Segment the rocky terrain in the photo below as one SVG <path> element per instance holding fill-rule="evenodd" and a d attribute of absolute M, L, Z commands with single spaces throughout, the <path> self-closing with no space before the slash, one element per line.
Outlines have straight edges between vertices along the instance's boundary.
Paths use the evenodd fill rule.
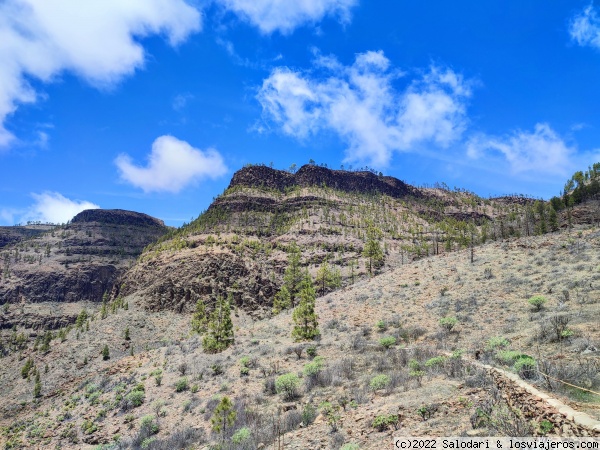
<path fill-rule="evenodd" d="M 0 248 L 16 243 L 28 238 L 39 235 L 53 228 L 53 225 L 43 225 L 12 226 L 0 226 Z"/>
<path fill-rule="evenodd" d="M 264 166 L 248 166 L 235 173 L 228 188 L 197 219 L 148 246 L 134 267 L 124 277 L 124 294 L 139 294 L 144 297 L 150 310 L 168 309 L 189 312 L 200 298 L 210 303 L 217 295 L 231 293 L 236 304 L 255 316 L 264 316 L 271 308 L 274 295 L 280 288 L 291 244 L 296 243 L 302 252 L 302 266 L 314 276 L 325 261 L 338 271 L 342 286 L 368 275 L 368 259 L 362 254 L 370 226 L 380 231 L 385 257 L 374 271 L 383 272 L 424 256 L 448 252 L 504 237 L 533 234 L 536 223 L 533 200 L 524 198 L 483 199 L 471 193 L 444 188 L 415 188 L 397 179 L 368 172 L 349 172 L 306 164 L 294 174 Z"/>
<path fill-rule="evenodd" d="M 35 313 L 24 314 L 25 309 L 30 309 L 31 304 L 44 303 L 101 302 L 104 295 L 110 295 L 119 278 L 135 261 L 146 245 L 156 240 L 168 230 L 162 221 L 143 214 L 119 210 L 87 210 L 75 216 L 69 225 L 52 227 L 42 232 L 36 228 L 35 233 L 11 245 L 7 245 L 0 250 L 0 259 L 3 268 L 0 284 L 0 303 L 13 306 L 14 315 L 4 317 L 0 325 L 0 329 L 12 328 L 15 324 L 38 328 L 50 328 L 74 319 L 61 314 L 54 317 L 42 317 Z"/>
<path fill-rule="evenodd" d="M 336 448 L 352 443 L 367 450 L 387 446 L 393 434 L 430 436 L 451 435 L 504 435 L 512 433 L 566 435 L 594 432 L 576 425 L 549 404 L 539 416 L 539 399 L 524 394 L 506 380 L 491 376 L 475 366 L 475 357 L 513 373 L 513 353 L 534 358 L 543 374 L 595 391 L 600 387 L 598 366 L 600 295 L 598 250 L 600 239 L 597 229 L 578 228 L 571 231 L 490 243 L 477 247 L 473 263 L 468 250 L 426 257 L 318 298 L 316 307 L 322 337 L 316 342 L 296 343 L 291 337 L 291 311 L 266 319 L 255 319 L 239 307 L 233 313 L 235 344 L 220 354 L 203 353 L 200 336 L 190 332 L 191 316 L 166 310 L 156 313 L 148 312 L 146 298 L 135 295 L 124 297 L 129 308 L 111 307 L 106 317 L 88 304 L 89 321 L 52 340 L 47 351 L 33 350 L 31 345 L 2 359 L 1 382 L 3 440 L 9 448 L 33 447 L 102 448 L 204 448 L 225 438 L 226 448 L 268 448 L 282 441 L 285 448 Z M 600 419 L 600 398 L 583 390 L 577 390 L 536 373 L 524 378 L 575 409 Z M 221 397 L 231 397 L 237 416 L 224 435 L 212 432 L 210 420 Z M 296 395 L 291 400 L 276 392 L 275 380 L 286 373 L 300 374 Z M 22 368 L 30 357 L 41 378 L 41 397 L 33 398 L 34 377 L 22 377 Z M 556 317 L 566 317 L 568 333 L 557 339 L 552 328 Z M 526 300 L 538 292 L 549 300 L 538 312 Z M 249 438 L 237 446 L 231 439 L 241 428 L 249 429 Z M 515 405 L 502 399 L 513 390 L 524 415 L 515 414 Z M 372 424 L 379 416 L 399 418 L 379 427 Z M 454 316 L 458 321 L 449 331 L 439 319 Z M 140 405 L 131 403 L 135 390 L 142 391 Z M 111 358 L 104 360 L 100 353 L 107 344 Z M 396 339 L 387 349 L 382 343 L 386 336 Z M 318 359 L 306 350 L 313 345 Z"/>
<path fill-rule="evenodd" d="M 0 249 L 4 269 L 0 290 L 0 443 L 5 448 L 142 449 L 376 449 L 389 447 L 393 435 L 434 436 L 544 435 L 599 436 L 600 402 L 600 279 L 598 201 L 589 197 L 556 212 L 549 203 L 518 196 L 487 199 L 443 185 L 416 188 L 393 178 L 369 172 L 336 171 L 308 164 L 293 174 L 259 165 L 246 167 L 236 173 L 229 186 L 198 219 L 178 229 L 168 229 L 162 222 L 143 214 L 117 210 L 91 210 L 80 213 L 69 224 L 29 236 L 17 231 L 18 241 Z M 317 288 L 316 312 L 319 331 L 317 339 L 299 342 L 292 338 L 293 309 L 272 310 L 274 298 L 281 294 L 295 257 L 300 271 L 307 271 Z M 196 324 L 198 305 L 206 307 L 205 315 L 215 317 L 218 297 L 231 299 L 233 344 L 221 352 L 207 351 L 203 329 Z M 224 397 L 231 401 L 227 418 L 215 425 Z M 366 249 L 373 243 L 381 249 L 381 259 L 374 261 Z"/>

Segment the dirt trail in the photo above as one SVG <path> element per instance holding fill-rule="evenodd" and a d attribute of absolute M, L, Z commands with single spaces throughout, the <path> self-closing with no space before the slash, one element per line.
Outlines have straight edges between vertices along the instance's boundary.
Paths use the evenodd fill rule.
<path fill-rule="evenodd" d="M 499 368 L 484 364 L 478 361 L 468 359 L 469 363 L 485 370 L 489 373 L 509 406 L 517 407 L 528 419 L 546 420 L 552 423 L 560 436 L 600 436 L 600 422 L 585 413 L 577 411 L 528 383 L 515 374 Z"/>

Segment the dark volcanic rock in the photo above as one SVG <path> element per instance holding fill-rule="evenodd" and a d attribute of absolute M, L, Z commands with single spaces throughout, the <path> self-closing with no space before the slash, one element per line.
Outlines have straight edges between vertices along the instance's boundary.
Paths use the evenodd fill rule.
<path fill-rule="evenodd" d="M 101 209 L 91 209 L 89 210 L 85 210 L 76 215 L 71 222 L 73 224 L 88 222 L 96 222 L 102 224 L 114 224 L 124 226 L 160 227 L 165 227 L 164 222 L 158 219 L 145 214 L 131 211 L 116 209 L 111 210 Z"/>
<path fill-rule="evenodd" d="M 50 225 L 31 225 L 27 226 L 4 226 L 0 227 L 0 248 L 4 247 L 41 234 L 54 227 Z"/>
<path fill-rule="evenodd" d="M 365 194 L 384 194 L 396 198 L 400 198 L 408 195 L 420 196 L 419 191 L 396 178 L 387 176 L 379 176 L 367 171 L 355 172 L 330 169 L 314 165 L 304 165 L 294 174 L 264 166 L 248 166 L 235 173 L 228 188 L 239 186 L 271 188 L 282 192 L 294 186 L 306 187 L 315 186 L 321 187 L 325 186 L 341 191 Z"/>
<path fill-rule="evenodd" d="M 163 222 L 148 215 L 122 210 L 97 210 L 85 210 L 74 218 L 69 225 L 57 227 L 41 235 L 22 242 L 17 247 L 5 246 L 4 275 L 0 280 L 0 303 L 74 302 L 87 300 L 97 302 L 102 301 L 103 295 L 112 291 L 118 279 L 142 252 L 145 246 L 157 239 L 168 230 Z"/>
<path fill-rule="evenodd" d="M 249 266 L 242 258 L 229 254 L 216 254 L 187 252 L 183 254 L 164 254 L 158 259 L 152 259 L 139 263 L 125 275 L 123 288 L 120 294 L 125 295 L 135 293 L 143 297 L 147 308 L 154 311 L 168 309 L 179 312 L 191 311 L 199 298 L 210 304 L 218 295 L 227 296 L 231 291 L 236 305 L 251 313 L 260 313 L 262 308 L 270 304 L 277 287 L 273 280 L 260 270 L 259 265 Z"/>

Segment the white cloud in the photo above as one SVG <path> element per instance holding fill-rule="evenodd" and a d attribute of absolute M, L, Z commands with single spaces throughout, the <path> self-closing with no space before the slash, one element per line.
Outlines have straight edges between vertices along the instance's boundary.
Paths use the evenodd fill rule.
<path fill-rule="evenodd" d="M 186 142 L 179 140 L 174 137 L 165 135 L 158 138 L 153 143 L 151 152 L 148 158 L 148 164 L 145 168 L 137 166 L 131 162 L 131 158 L 127 155 L 119 155 L 115 161 L 123 180 L 148 192 L 158 192 L 163 191 L 176 193 L 186 186 L 203 178 L 216 178 L 226 173 L 227 169 L 220 154 L 214 148 L 203 151 L 195 148 Z"/>
<path fill-rule="evenodd" d="M 38 95 L 27 80 L 34 79 L 49 83 L 64 72 L 72 72 L 98 88 L 112 85 L 144 65 L 145 52 L 138 39 L 151 35 L 158 34 L 165 35 L 171 45 L 176 46 L 201 27 L 201 17 L 198 11 L 183 0 L 52 0 L 6 0 L 0 3 L 0 99 L 0 147 L 8 145 L 15 137 L 3 126 L 6 118 L 16 110 L 20 104 L 36 102 Z"/>
<path fill-rule="evenodd" d="M 598 13 L 594 8 L 592 4 L 590 4 L 579 13 L 572 18 L 569 29 L 571 38 L 581 46 L 590 46 L 600 49 L 600 18 Z"/>
<path fill-rule="evenodd" d="M 194 95 L 190 93 L 185 93 L 181 94 L 177 94 L 173 99 L 172 103 L 172 107 L 174 111 L 179 112 L 183 110 L 187 105 L 187 104 L 190 100 L 194 99 Z"/>
<path fill-rule="evenodd" d="M 424 142 L 432 142 L 441 147 L 446 147 L 460 137 L 466 125 L 466 103 L 471 94 L 470 83 L 450 69 L 431 67 L 427 73 L 409 83 L 405 90 L 397 90 L 392 83 L 400 76 L 398 71 L 390 70 L 390 62 L 381 51 L 371 52 L 357 54 L 354 64 L 345 67 L 332 57 L 318 57 L 315 65 L 326 72 L 318 76 L 313 73 L 294 71 L 286 67 L 277 68 L 264 80 L 256 98 L 262 104 L 265 122 L 275 123 L 285 134 L 302 139 L 324 130 L 335 132 L 348 145 L 346 161 L 369 161 L 376 166 L 386 166 L 394 151 L 411 151 Z"/>
<path fill-rule="evenodd" d="M 335 16 L 343 23 L 349 22 L 352 8 L 357 4 L 359 0 L 229 0 L 217 0 L 217 2 L 243 19 L 258 27 L 262 33 L 269 34 L 278 31 L 284 34 L 290 33 L 296 28 L 307 23 L 315 23 L 321 20 L 326 16 Z"/>
<path fill-rule="evenodd" d="M 467 155 L 472 159 L 501 157 L 508 163 L 513 174 L 530 173 L 568 176 L 582 160 L 588 159 L 585 154 L 578 154 L 577 149 L 568 145 L 547 123 L 537 123 L 533 132 L 517 131 L 509 135 L 500 137 L 490 136 L 482 134 L 471 138 L 467 144 Z"/>
<path fill-rule="evenodd" d="M 56 192 L 44 192 L 40 194 L 31 194 L 35 201 L 33 205 L 29 207 L 25 213 L 20 216 L 20 223 L 24 223 L 28 221 L 36 221 L 56 223 L 65 223 L 70 220 L 81 211 L 89 209 L 98 209 L 99 206 L 88 201 L 72 200 L 65 197 L 61 194 Z"/>

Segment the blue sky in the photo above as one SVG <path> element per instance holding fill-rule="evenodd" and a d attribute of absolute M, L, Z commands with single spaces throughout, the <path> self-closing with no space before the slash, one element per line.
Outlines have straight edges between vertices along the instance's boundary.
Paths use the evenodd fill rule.
<path fill-rule="evenodd" d="M 6 225 L 33 220 L 64 222 L 81 210 L 92 207 L 131 209 L 151 214 L 176 227 L 196 216 L 228 185 L 231 175 L 246 163 L 265 163 L 281 169 L 313 159 L 334 168 L 369 166 L 413 184 L 444 182 L 485 196 L 518 193 L 546 198 L 558 194 L 568 176 L 600 159 L 600 7 L 586 1 L 473 1 L 281 0 L 87 0 L 6 0 L 0 3 L 0 224 Z"/>

